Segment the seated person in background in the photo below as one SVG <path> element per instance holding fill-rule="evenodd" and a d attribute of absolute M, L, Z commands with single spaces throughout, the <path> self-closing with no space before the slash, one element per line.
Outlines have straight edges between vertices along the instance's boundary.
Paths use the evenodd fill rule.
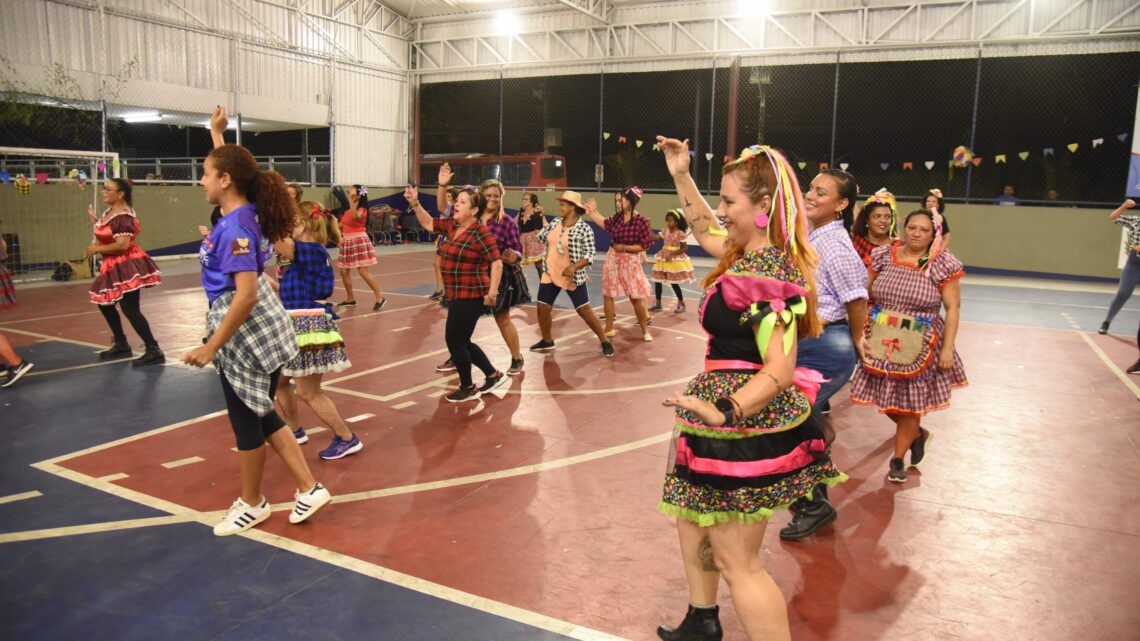
<path fill-rule="evenodd" d="M 1004 186 L 1002 195 L 997 198 L 993 203 L 994 205 L 1015 206 L 1020 204 L 1020 200 L 1015 195 L 1015 190 L 1013 186 L 1008 184 Z"/>

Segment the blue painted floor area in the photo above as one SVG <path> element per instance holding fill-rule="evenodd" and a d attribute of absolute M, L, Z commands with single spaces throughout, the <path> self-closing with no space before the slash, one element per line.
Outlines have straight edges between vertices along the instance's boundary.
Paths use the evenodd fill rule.
<path fill-rule="evenodd" d="M 541 641 L 567 638 L 409 590 L 240 537 L 218 540 L 201 524 L 180 524 L 5 545 L 0 581 L 7 587 L 0 596 L 0 638 L 25 640 L 152 641 L 159 639 L 230 641 L 253 639 L 357 640 L 366 639 L 414 639 L 424 641 Z"/>

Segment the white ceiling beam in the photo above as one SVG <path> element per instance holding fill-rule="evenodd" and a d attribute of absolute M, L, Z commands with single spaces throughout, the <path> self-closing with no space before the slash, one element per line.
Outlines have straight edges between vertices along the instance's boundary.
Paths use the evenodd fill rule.
<path fill-rule="evenodd" d="M 1094 31 L 1094 34 L 1099 34 L 1105 32 L 1110 26 L 1136 10 L 1140 6 L 1140 2 L 1136 2 L 1109 20 Z"/>
<path fill-rule="evenodd" d="M 561 4 L 572 8 L 605 24 L 610 24 L 611 9 L 608 0 L 556 0 Z"/>
<path fill-rule="evenodd" d="M 1087 4 L 1087 0 L 1076 0 L 1064 11 L 1043 27 L 1035 32 L 1035 35 L 1041 35 L 1046 33 L 1077 9 Z"/>
<path fill-rule="evenodd" d="M 996 30 L 1004 23 L 1016 13 L 1024 8 L 1028 1 L 1029 0 L 1019 0 L 1007 13 L 997 20 L 992 23 L 987 29 L 977 36 L 978 41 L 984 40 L 988 35 Z"/>

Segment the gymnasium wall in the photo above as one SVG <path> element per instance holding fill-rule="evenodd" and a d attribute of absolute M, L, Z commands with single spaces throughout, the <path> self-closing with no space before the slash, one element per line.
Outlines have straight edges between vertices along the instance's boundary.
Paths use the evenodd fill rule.
<path fill-rule="evenodd" d="M 1109 222 L 1109 210 L 950 204 L 947 210 L 952 236 L 952 250 L 968 267 L 1111 279 L 1119 278 L 1117 260 L 1120 244 L 1120 227 Z M 0 232 L 20 235 L 24 262 L 35 263 L 79 258 L 92 235 L 85 212 L 91 197 L 91 187 L 82 192 L 72 184 L 35 186 L 28 195 L 21 195 L 10 185 L 0 186 Z M 205 202 L 201 187 L 136 185 L 134 192 L 135 206 L 144 230 L 138 242 L 147 250 L 162 253 L 194 253 L 199 239 L 196 226 L 208 223 L 212 206 Z M 663 225 L 665 212 L 679 205 L 674 195 L 647 194 L 637 209 L 650 218 L 656 230 Z M 556 193 L 539 191 L 539 198 L 548 215 L 557 211 Z M 612 193 L 583 193 L 584 198 L 596 197 L 604 213 L 611 211 Z M 305 198 L 327 202 L 329 188 L 307 188 Z M 399 193 L 400 189 L 372 187 L 369 195 L 373 199 Z M 521 201 L 521 192 L 511 191 L 505 198 L 506 208 L 517 208 Z M 596 235 L 600 249 L 608 247 L 609 239 L 603 232 Z M 917 203 L 900 203 L 903 214 L 917 207 Z"/>

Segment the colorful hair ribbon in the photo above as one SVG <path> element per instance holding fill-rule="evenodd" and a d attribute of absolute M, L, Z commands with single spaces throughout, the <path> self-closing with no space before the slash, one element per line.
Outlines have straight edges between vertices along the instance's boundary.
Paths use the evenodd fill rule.
<path fill-rule="evenodd" d="M 790 250 L 794 256 L 799 253 L 795 242 L 796 218 L 804 215 L 803 197 L 797 185 L 794 171 L 785 157 L 778 151 L 766 145 L 758 145 L 745 148 L 735 162 L 739 163 L 762 154 L 768 158 L 776 177 L 776 190 L 772 197 L 772 215 L 779 220 L 784 234 L 784 251 Z M 771 242 L 771 224 L 766 227 L 769 240 Z"/>

